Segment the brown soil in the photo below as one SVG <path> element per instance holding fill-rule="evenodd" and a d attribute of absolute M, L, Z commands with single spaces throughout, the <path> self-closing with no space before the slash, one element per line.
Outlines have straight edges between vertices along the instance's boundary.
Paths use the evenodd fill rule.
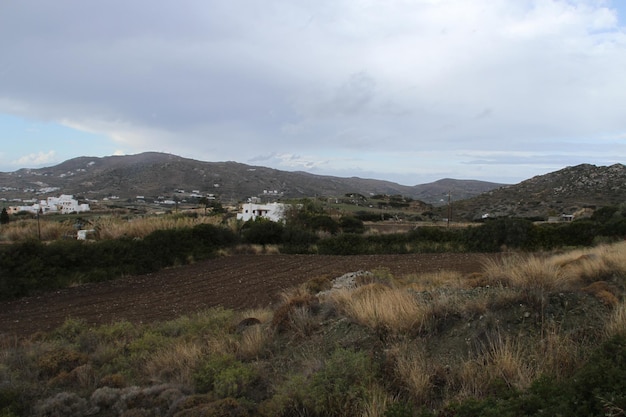
<path fill-rule="evenodd" d="M 0 334 L 24 337 L 39 331 L 48 331 L 60 325 L 68 318 L 82 319 L 93 325 L 106 324 L 124 319 L 136 323 L 168 320 L 205 309 L 218 306 L 235 309 L 244 309 L 270 306 L 277 301 L 281 291 L 320 276 L 337 277 L 347 273 L 361 270 L 388 269 L 394 276 L 442 270 L 454 270 L 467 274 L 480 271 L 486 255 L 476 254 L 444 254 L 377 255 L 365 256 L 277 255 L 240 255 L 224 257 L 166 270 L 151 274 L 124 278 L 108 282 L 84 285 L 8 302 L 0 302 Z"/>

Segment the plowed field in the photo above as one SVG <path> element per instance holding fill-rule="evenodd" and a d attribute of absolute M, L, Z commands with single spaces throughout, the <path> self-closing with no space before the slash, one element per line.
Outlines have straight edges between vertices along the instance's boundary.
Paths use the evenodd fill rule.
<path fill-rule="evenodd" d="M 151 274 L 124 278 L 108 282 L 84 285 L 13 301 L 0 303 L 0 334 L 26 336 L 39 331 L 48 331 L 63 323 L 68 317 L 82 319 L 91 324 L 105 324 L 124 319 L 135 323 L 167 320 L 216 306 L 235 309 L 244 309 L 270 305 L 276 302 L 281 291 L 320 276 L 337 277 L 349 272 L 387 268 L 394 276 L 440 270 L 456 270 L 467 274 L 480 271 L 485 255 L 477 254 L 411 254 L 405 255 L 341 256 L 303 255 L 236 255 L 199 262 L 191 265 L 168 269 Z"/>

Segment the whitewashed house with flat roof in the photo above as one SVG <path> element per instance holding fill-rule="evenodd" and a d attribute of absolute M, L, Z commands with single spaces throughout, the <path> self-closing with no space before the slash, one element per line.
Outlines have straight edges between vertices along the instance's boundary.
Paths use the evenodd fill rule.
<path fill-rule="evenodd" d="M 245 221 L 254 220 L 259 217 L 268 219 L 277 222 L 282 221 L 284 216 L 285 205 L 281 203 L 258 204 L 254 203 L 246 203 L 242 205 L 241 212 L 237 214 L 237 219 Z"/>
<path fill-rule="evenodd" d="M 89 204 L 81 204 L 70 195 L 62 195 L 58 197 L 49 197 L 45 200 L 40 200 L 39 202 L 32 205 L 24 206 L 13 206 L 8 209 L 9 214 L 13 214 L 21 212 L 30 212 L 34 214 L 40 213 L 44 214 L 53 213 L 59 213 L 64 214 L 85 212 L 90 210 Z"/>

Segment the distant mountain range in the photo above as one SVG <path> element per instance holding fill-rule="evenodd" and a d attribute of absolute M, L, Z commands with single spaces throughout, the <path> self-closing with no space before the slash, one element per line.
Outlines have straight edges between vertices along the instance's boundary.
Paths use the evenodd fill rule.
<path fill-rule="evenodd" d="M 271 198 L 299 198 L 321 196 L 331 197 L 357 193 L 366 197 L 380 194 L 405 196 L 438 207 L 443 215 L 447 210 L 448 196 L 451 196 L 453 219 L 475 219 L 487 215 L 494 217 L 505 216 L 544 217 L 566 213 L 570 214 L 607 205 L 618 205 L 626 202 L 626 167 L 621 164 L 602 166 L 583 164 L 532 178 L 515 185 L 511 185 L 472 180 L 443 179 L 430 183 L 412 186 L 407 186 L 383 180 L 316 175 L 304 172 L 290 172 L 233 162 L 205 162 L 164 153 L 148 152 L 135 155 L 99 157 L 78 157 L 54 166 L 40 169 L 21 169 L 14 172 L 0 173 L 0 200 L 43 198 L 44 195 L 72 194 L 83 199 L 98 200 L 108 197 L 117 197 L 121 200 L 134 200 L 139 196 L 149 199 L 164 198 L 190 194 L 215 195 L 223 202 L 232 203 L 256 196 Z"/>
<path fill-rule="evenodd" d="M 424 185 L 406 186 L 387 181 L 354 177 L 348 178 L 318 175 L 302 172 L 288 172 L 260 166 L 253 166 L 235 162 L 205 162 L 163 153 L 148 152 L 135 155 L 100 157 L 80 157 L 68 160 L 55 166 L 38 169 L 23 169 L 8 173 L 0 173 L 0 198 L 22 198 L 53 189 L 63 193 L 76 195 L 88 199 L 101 199 L 105 197 L 115 196 L 121 199 L 134 199 L 138 196 L 149 198 L 170 197 L 179 192 L 190 193 L 195 191 L 204 195 L 213 194 L 228 202 L 241 201 L 253 196 L 280 196 L 288 198 L 298 198 L 320 196 L 341 196 L 351 192 L 368 196 L 377 194 L 402 195 L 434 205 L 447 201 L 448 192 L 457 200 L 469 198 L 504 185 L 480 181 L 445 179 Z"/>

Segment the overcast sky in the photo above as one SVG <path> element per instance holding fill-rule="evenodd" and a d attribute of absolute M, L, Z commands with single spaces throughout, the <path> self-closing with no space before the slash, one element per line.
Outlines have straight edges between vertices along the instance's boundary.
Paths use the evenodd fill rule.
<path fill-rule="evenodd" d="M 377 178 L 413 185 L 448 177 L 513 183 L 580 163 L 603 165 L 626 162 L 626 5 L 624 0 L 197 0 L 159 1 L 149 0 L 0 0 L 0 171 L 49 166 L 77 156 L 103 156 L 158 151 L 206 161 L 234 161 L 291 171 L 302 170 L 317 174 Z"/>

